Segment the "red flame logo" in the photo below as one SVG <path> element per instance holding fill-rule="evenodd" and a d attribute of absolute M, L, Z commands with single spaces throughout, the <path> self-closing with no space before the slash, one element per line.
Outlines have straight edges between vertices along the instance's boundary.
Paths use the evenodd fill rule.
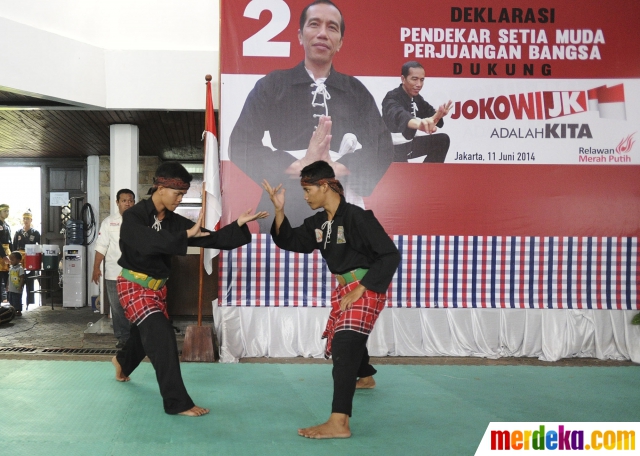
<path fill-rule="evenodd" d="M 633 133 L 622 140 L 621 141 L 616 148 L 616 152 L 620 154 L 625 154 L 630 152 L 635 142 L 633 138 L 636 132 Z"/>

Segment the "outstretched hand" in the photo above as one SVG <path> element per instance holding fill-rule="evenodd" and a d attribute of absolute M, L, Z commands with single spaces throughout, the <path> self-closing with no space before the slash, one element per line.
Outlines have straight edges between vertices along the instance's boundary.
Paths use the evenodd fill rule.
<path fill-rule="evenodd" d="M 435 116 L 434 114 L 434 117 L 421 119 L 420 124 L 418 130 L 422 131 L 429 134 L 435 133 L 437 130 L 436 123 L 438 123 L 433 120 Z"/>
<path fill-rule="evenodd" d="M 262 186 L 268 194 L 274 206 L 275 211 L 278 212 L 285 210 L 284 209 L 286 189 L 282 188 L 282 184 L 279 184 L 273 189 L 265 178 L 262 183 Z"/>
<path fill-rule="evenodd" d="M 437 125 L 441 118 L 446 116 L 449 112 L 452 106 L 452 102 L 450 99 L 448 102 L 439 106 L 434 115 L 429 118 L 425 118 L 420 120 L 420 124 L 417 129 L 426 133 L 431 134 L 437 132 Z"/>
<path fill-rule="evenodd" d="M 440 111 L 438 112 L 442 112 L 442 116 L 441 117 L 447 116 L 453 104 L 451 100 L 450 100 L 445 104 L 441 105 L 438 110 Z"/>
<path fill-rule="evenodd" d="M 437 124 L 440 120 L 441 118 L 446 116 L 449 112 L 452 106 L 452 102 L 450 99 L 446 104 L 440 105 L 437 110 L 435 115 L 433 117 L 434 124 Z"/>
<path fill-rule="evenodd" d="M 251 214 L 253 208 L 249 208 L 249 209 L 240 215 L 237 220 L 238 225 L 241 226 L 251 221 L 268 217 L 269 213 L 265 211 L 256 212 L 255 214 Z"/>
<path fill-rule="evenodd" d="M 204 221 L 204 215 L 201 210 L 199 216 L 193 227 L 187 230 L 187 234 L 188 238 L 195 237 L 201 237 L 210 235 L 210 233 L 206 231 L 201 231 L 202 226 Z"/>
<path fill-rule="evenodd" d="M 274 220 L 275 230 L 276 234 L 279 234 L 280 227 L 283 222 L 285 218 L 284 212 L 285 196 L 286 190 L 282 188 L 282 184 L 277 185 L 275 188 L 271 187 L 271 186 L 265 178 L 262 183 L 263 188 L 266 190 L 274 206 L 275 214 Z"/>

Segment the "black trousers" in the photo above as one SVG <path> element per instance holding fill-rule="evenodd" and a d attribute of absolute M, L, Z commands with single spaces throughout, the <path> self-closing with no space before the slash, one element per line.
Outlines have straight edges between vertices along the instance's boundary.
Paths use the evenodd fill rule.
<path fill-rule="evenodd" d="M 7 296 L 7 292 L 9 277 L 9 272 L 7 271 L 1 271 L 0 274 L 0 285 L 1 291 L 0 289 L 2 299 L 3 301 L 8 299 Z"/>
<path fill-rule="evenodd" d="M 394 146 L 394 161 L 399 162 L 407 162 L 409 158 L 413 158 L 426 155 L 422 163 L 444 163 L 450 144 L 450 139 L 448 135 L 443 133 L 431 134 L 433 135 L 419 136 L 415 137 L 411 142 Z"/>
<path fill-rule="evenodd" d="M 186 390 L 181 374 L 177 344 L 173 327 L 167 318 L 159 311 L 148 316 L 140 323 L 131 325 L 130 336 L 123 349 L 118 351 L 116 357 L 122 368 L 122 372 L 125 376 L 129 376 L 146 356 L 148 356 L 156 372 L 156 376 L 163 401 L 164 409 L 167 414 L 177 414 L 190 409 L 195 405 Z"/>
<path fill-rule="evenodd" d="M 334 390 L 332 406 L 332 413 L 340 413 L 351 416 L 353 397 L 355 393 L 357 378 L 372 376 L 378 371 L 368 363 L 370 359 L 366 345 L 368 339 L 368 335 L 349 330 L 335 332 L 332 343 L 332 349 Z"/>
<path fill-rule="evenodd" d="M 35 280 L 37 279 L 33 279 L 29 278 L 30 272 L 26 272 L 25 279 L 25 287 L 27 291 L 27 307 L 35 303 L 35 296 L 33 292 L 35 287 Z"/>

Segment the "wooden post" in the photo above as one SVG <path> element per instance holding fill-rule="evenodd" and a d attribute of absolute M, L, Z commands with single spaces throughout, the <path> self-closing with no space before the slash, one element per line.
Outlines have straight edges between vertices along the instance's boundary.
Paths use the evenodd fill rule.
<path fill-rule="evenodd" d="M 204 279 L 204 248 L 200 248 L 199 286 L 198 293 L 198 316 L 197 325 L 189 325 L 186 330 L 181 359 L 182 362 L 216 362 L 214 343 L 213 330 L 211 326 L 202 326 L 203 285 Z M 202 193 L 202 213 L 206 216 L 206 194 L 205 187 L 203 184 Z M 211 75 L 205 75 L 206 85 L 210 85 L 212 79 Z M 204 170 L 207 165 L 205 152 L 204 157 Z M 210 91 L 207 89 L 207 96 L 210 96 Z M 205 126 L 207 125 L 205 117 Z"/>

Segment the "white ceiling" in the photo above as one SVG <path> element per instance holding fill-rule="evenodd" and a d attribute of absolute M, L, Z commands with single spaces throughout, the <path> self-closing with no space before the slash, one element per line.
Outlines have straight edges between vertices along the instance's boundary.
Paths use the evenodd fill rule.
<path fill-rule="evenodd" d="M 18 0 L 0 0 L 0 16 L 20 23 L 108 50 L 168 50 L 219 51 L 219 0 Z"/>

